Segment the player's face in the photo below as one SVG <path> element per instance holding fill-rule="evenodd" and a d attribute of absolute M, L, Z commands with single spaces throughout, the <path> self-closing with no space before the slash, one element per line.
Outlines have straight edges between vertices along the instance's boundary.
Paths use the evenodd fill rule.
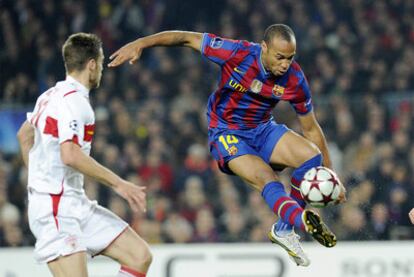
<path fill-rule="evenodd" d="M 290 66 L 296 53 L 296 42 L 294 38 L 289 42 L 280 37 L 276 37 L 268 44 L 263 41 L 262 44 L 262 60 L 263 64 L 267 70 L 271 71 L 274 76 L 280 76 L 286 73 Z"/>
<path fill-rule="evenodd" d="M 91 89 L 94 88 L 98 88 L 100 84 L 101 78 L 102 77 L 103 63 L 104 57 L 102 48 L 101 47 L 99 56 L 96 62 L 96 65 L 95 70 L 93 70 L 90 76 L 90 81 L 89 79 Z"/>

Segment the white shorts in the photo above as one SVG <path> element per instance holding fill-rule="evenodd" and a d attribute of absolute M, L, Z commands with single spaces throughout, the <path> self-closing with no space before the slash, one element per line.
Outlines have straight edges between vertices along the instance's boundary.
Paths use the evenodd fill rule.
<path fill-rule="evenodd" d="M 109 210 L 88 199 L 85 195 L 53 195 L 42 193 L 29 189 L 29 194 L 28 213 L 30 229 L 36 238 L 35 252 L 35 259 L 40 263 L 47 263 L 61 256 L 69 255 L 77 252 L 86 251 L 89 255 L 94 256 L 100 253 L 107 247 L 127 228 L 128 224 Z"/>

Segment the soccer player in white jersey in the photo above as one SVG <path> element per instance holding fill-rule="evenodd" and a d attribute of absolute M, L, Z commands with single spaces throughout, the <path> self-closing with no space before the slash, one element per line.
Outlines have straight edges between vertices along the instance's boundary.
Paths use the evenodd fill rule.
<path fill-rule="evenodd" d="M 94 113 L 89 101 L 89 91 L 99 86 L 102 74 L 103 54 L 101 41 L 95 34 L 77 33 L 69 37 L 63 46 L 62 51 L 67 75 L 66 80 L 59 82 L 40 96 L 32 113 L 28 113 L 27 119 L 18 132 L 18 137 L 24 162 L 28 168 L 28 211 L 30 228 L 36 238 L 35 257 L 38 262 L 46 263 L 54 276 L 87 276 L 87 255 L 95 256 L 100 254 L 110 257 L 121 264 L 121 268 L 117 276 L 146 276 L 152 257 L 147 243 L 141 238 L 121 219 L 111 212 L 86 197 L 84 189 L 84 175 L 87 175 L 111 187 L 118 194 L 126 200 L 134 211 L 145 211 L 146 197 L 144 188 L 124 180 L 89 156 L 94 129 Z"/>

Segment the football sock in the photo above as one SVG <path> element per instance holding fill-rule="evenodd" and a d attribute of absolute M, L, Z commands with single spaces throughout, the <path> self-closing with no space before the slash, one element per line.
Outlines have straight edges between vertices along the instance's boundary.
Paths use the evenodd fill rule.
<path fill-rule="evenodd" d="M 117 277 L 146 277 L 146 275 L 145 273 L 141 273 L 124 265 L 122 265 L 119 272 L 118 273 Z"/>
<path fill-rule="evenodd" d="M 291 182 L 291 188 L 290 197 L 294 199 L 302 208 L 305 208 L 306 204 L 300 192 L 300 184 L 306 172 L 310 169 L 314 167 L 321 166 L 322 164 L 322 156 L 323 155 L 319 154 L 312 158 L 303 163 L 303 164 L 294 170 L 292 175 Z"/>
<path fill-rule="evenodd" d="M 273 211 L 274 213 L 278 215 L 281 220 L 303 230 L 304 230 L 304 227 L 301 216 L 302 218 L 303 209 L 299 206 L 297 202 L 288 196 L 285 191 L 282 183 L 274 181 L 269 183 L 265 185 L 262 192 L 262 196 L 265 200 L 268 205 Z"/>
<path fill-rule="evenodd" d="M 303 198 L 300 192 L 300 183 L 303 178 L 305 173 L 310 169 L 314 167 L 321 166 L 322 164 L 322 156 L 323 155 L 319 154 L 305 162 L 300 166 L 294 170 L 291 180 L 291 188 L 290 197 L 294 199 L 302 208 L 306 208 L 306 203 Z M 280 219 L 277 222 L 275 227 L 277 235 L 283 236 L 291 232 L 293 228 L 292 224 L 287 223 Z"/>

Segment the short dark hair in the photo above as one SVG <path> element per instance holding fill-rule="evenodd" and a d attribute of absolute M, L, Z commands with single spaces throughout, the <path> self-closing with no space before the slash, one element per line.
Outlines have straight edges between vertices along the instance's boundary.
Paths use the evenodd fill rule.
<path fill-rule="evenodd" d="M 288 26 L 284 24 L 273 24 L 268 27 L 265 31 L 264 36 L 264 41 L 268 44 L 271 42 L 274 37 L 280 37 L 285 40 L 289 42 L 291 42 L 293 37 L 295 39 L 295 35 L 292 29 Z"/>
<path fill-rule="evenodd" d="M 77 33 L 71 35 L 65 42 L 62 48 L 62 53 L 65 65 L 66 70 L 67 72 L 80 71 L 84 69 L 87 62 L 91 59 L 97 60 L 99 58 L 100 50 L 102 46 L 102 42 L 100 38 L 94 34 L 86 33 Z"/>

